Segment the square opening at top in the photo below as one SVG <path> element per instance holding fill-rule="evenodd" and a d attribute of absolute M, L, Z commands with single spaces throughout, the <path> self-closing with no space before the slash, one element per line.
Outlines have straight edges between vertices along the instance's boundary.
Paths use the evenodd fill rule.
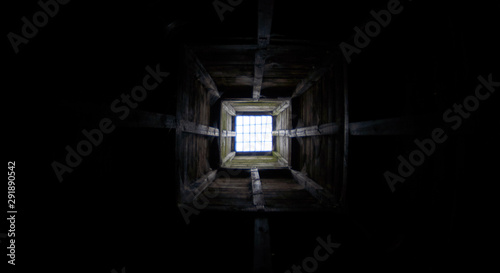
<path fill-rule="evenodd" d="M 236 116 L 236 120 L 235 125 L 236 129 L 235 152 L 267 152 L 272 151 L 272 116 L 268 115 L 258 116 L 251 115 L 253 116 Z"/>

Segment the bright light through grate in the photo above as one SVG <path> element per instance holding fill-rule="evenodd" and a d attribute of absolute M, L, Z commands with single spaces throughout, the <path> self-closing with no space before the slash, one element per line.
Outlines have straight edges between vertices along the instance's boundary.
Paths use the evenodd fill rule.
<path fill-rule="evenodd" d="M 272 116 L 236 116 L 236 152 L 261 152 L 272 151 Z"/>

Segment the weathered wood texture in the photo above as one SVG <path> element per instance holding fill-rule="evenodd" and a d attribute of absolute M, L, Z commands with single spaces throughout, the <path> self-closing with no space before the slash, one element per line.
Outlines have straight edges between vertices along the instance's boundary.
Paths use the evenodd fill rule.
<path fill-rule="evenodd" d="M 253 199 L 251 190 L 252 184 L 251 186 L 252 181 L 250 176 L 244 178 L 229 175 L 218 177 L 205 191 L 209 192 L 208 196 L 214 196 L 208 199 L 209 203 L 206 209 L 223 210 L 241 210 L 254 208 Z"/>
<path fill-rule="evenodd" d="M 253 88 L 253 100 L 258 101 L 260 98 L 262 86 L 262 83 L 264 75 L 264 68 L 267 56 L 267 54 L 265 50 L 258 50 L 255 55 L 254 73 Z"/>
<path fill-rule="evenodd" d="M 256 69 L 256 51 L 260 49 L 257 45 L 208 45 L 204 46 L 192 46 L 206 69 L 212 77 L 218 88 L 226 97 L 233 97 L 231 94 L 237 90 L 243 90 L 245 94 L 249 94 L 244 97 L 252 96 Z M 286 97 L 291 97 L 293 92 L 301 81 L 307 77 L 311 70 L 321 66 L 327 53 L 328 48 L 324 46 L 318 46 L 314 45 L 306 46 L 295 46 L 291 45 L 283 46 L 270 44 L 265 49 L 267 55 L 263 67 L 263 79 L 261 83 L 261 94 L 265 96 L 267 91 L 280 89 L 286 91 Z"/>
<path fill-rule="evenodd" d="M 274 0 L 259 0 L 258 5 L 258 41 L 257 41 L 259 48 L 264 48 L 268 46 L 270 41 L 270 37 L 273 17 Z"/>
<path fill-rule="evenodd" d="M 292 95 L 292 98 L 299 96 L 306 92 L 313 86 L 323 77 L 331 72 L 331 69 L 333 65 L 334 58 L 333 54 L 327 54 L 322 64 L 319 68 L 313 70 L 309 73 L 307 77 L 300 82 L 295 89 Z"/>
<path fill-rule="evenodd" d="M 257 210 L 263 210 L 265 205 L 264 194 L 263 196 L 262 186 L 259 174 L 259 172 L 257 168 L 253 168 L 252 170 L 251 168 L 252 189 L 253 203 L 256 207 Z"/>
<path fill-rule="evenodd" d="M 192 183 L 187 187 L 183 189 L 183 198 L 182 202 L 185 203 L 190 203 L 198 197 L 215 179 L 216 178 L 217 170 L 212 170 L 214 171 L 210 171 Z"/>
<path fill-rule="evenodd" d="M 292 98 L 294 98 L 301 95 L 307 91 L 330 69 L 324 67 L 316 70 L 315 70 L 308 75 L 308 77 L 301 81 L 297 86 L 293 94 L 292 93 Z"/>
<path fill-rule="evenodd" d="M 281 155 L 284 162 L 282 161 L 284 163 L 288 166 L 288 162 L 290 162 L 291 150 L 291 141 L 288 136 L 284 136 L 276 135 L 278 136 L 273 136 L 274 140 L 274 146 L 275 144 L 274 150 Z M 287 130 L 291 129 L 292 121 L 291 117 L 292 113 L 291 105 L 280 112 L 275 118 L 275 130 Z"/>
<path fill-rule="evenodd" d="M 182 155 L 187 159 L 184 159 L 186 166 L 185 166 L 187 173 L 188 184 L 190 184 L 210 170 L 210 166 L 208 161 L 209 153 L 209 142 L 208 138 L 199 135 L 189 134 L 185 134 L 184 137 L 185 142 L 187 142 L 185 145 L 185 153 Z"/>
<path fill-rule="evenodd" d="M 259 168 L 260 169 L 275 169 L 286 168 L 286 166 L 279 162 L 277 157 L 273 156 L 235 156 L 233 159 L 225 163 L 224 167 L 230 168 L 241 169 Z"/>
<path fill-rule="evenodd" d="M 199 134 L 197 135 L 211 136 L 218 137 L 219 135 L 219 129 L 212 127 L 204 125 L 196 124 L 197 123 L 181 120 L 179 123 L 179 129 L 186 133 Z"/>
<path fill-rule="evenodd" d="M 230 102 L 227 101 L 223 101 L 225 102 L 222 102 L 222 107 L 229 115 L 234 116 L 236 115 L 236 111 L 235 109 Z"/>
<path fill-rule="evenodd" d="M 321 207 L 319 201 L 315 198 L 302 186 L 292 179 L 290 178 L 268 178 L 264 177 L 261 178 L 264 197 L 267 209 L 311 209 Z"/>
<path fill-rule="evenodd" d="M 236 136 L 236 132 L 234 131 L 229 131 L 223 130 L 220 132 L 220 136 L 223 137 L 234 137 Z"/>
<path fill-rule="evenodd" d="M 210 115 L 210 95 L 200 81 L 198 81 L 196 72 L 194 67 L 190 62 L 189 56 L 184 56 L 184 60 L 181 64 L 181 73 L 179 79 L 179 83 L 176 119 L 177 123 L 176 138 L 176 165 L 178 182 L 180 187 L 180 192 L 182 195 L 182 189 L 188 187 L 198 179 L 206 174 L 210 171 L 210 167 L 208 159 L 210 155 L 209 139 L 206 135 L 194 134 L 190 131 L 199 131 L 204 128 L 209 129 Z"/>
<path fill-rule="evenodd" d="M 306 190 L 314 197 L 320 201 L 320 203 L 326 206 L 334 206 L 337 202 L 333 194 L 326 190 L 321 186 L 308 177 L 306 174 L 293 170 L 291 170 L 292 175 L 299 185 L 303 186 L 305 190 Z"/>
<path fill-rule="evenodd" d="M 210 99 L 210 104 L 214 104 L 220 97 L 220 94 L 216 85 L 212 78 L 198 58 L 192 49 L 186 48 L 185 50 L 186 54 L 186 58 L 188 69 L 192 71 L 198 81 L 202 84 L 206 91 L 209 95 Z"/>
<path fill-rule="evenodd" d="M 271 113 L 282 104 L 282 100 L 276 100 L 262 99 L 257 102 L 242 100 L 232 101 L 228 101 L 228 102 L 235 110 L 238 114 L 244 113 L 247 112 L 267 112 Z"/>
<path fill-rule="evenodd" d="M 272 114 L 275 116 L 279 115 L 280 113 L 289 108 L 291 108 L 291 103 L 289 99 L 285 100 L 278 106 L 274 109 Z"/>
<path fill-rule="evenodd" d="M 339 125 L 336 123 L 328 123 L 317 126 L 304 127 L 288 130 L 284 130 L 280 129 L 272 132 L 273 136 L 299 137 L 319 136 L 322 135 L 331 135 L 339 133 Z"/>
<path fill-rule="evenodd" d="M 305 93 L 299 98 L 300 102 L 299 114 L 303 124 L 298 124 L 297 127 L 307 127 L 330 123 L 334 122 L 334 112 L 335 108 L 333 103 L 334 101 L 334 92 L 332 88 L 332 79 L 330 73 L 318 81 L 307 93 Z"/>
<path fill-rule="evenodd" d="M 304 187 L 296 182 L 288 169 L 279 170 L 278 176 L 276 170 L 257 172 L 240 171 L 232 169 L 233 174 L 235 172 L 240 175 L 233 175 L 221 176 L 215 179 L 205 190 L 206 196 L 210 196 L 208 199 L 208 205 L 205 209 L 212 210 L 247 211 L 256 211 L 260 210 L 269 211 L 305 211 L 321 209 L 329 209 L 316 198 L 311 195 Z M 284 172 L 287 175 L 279 175 Z M 223 169 L 218 172 L 225 172 Z M 257 206 L 262 204 L 262 208 Z M 271 177 L 269 172 L 272 172 Z"/>
<path fill-rule="evenodd" d="M 297 125 L 300 129 L 295 131 L 296 135 L 309 135 L 309 137 L 301 137 L 297 139 L 300 145 L 300 161 L 301 171 L 308 173 L 309 177 L 320 185 L 333 192 L 334 164 L 334 151 L 336 136 L 331 134 L 325 134 L 334 129 L 333 124 L 330 129 L 325 130 L 323 135 L 317 126 L 327 124 L 335 123 L 335 108 L 334 101 L 335 91 L 332 84 L 332 73 L 330 72 L 315 83 L 309 90 L 298 97 L 300 108 L 296 111 L 299 115 Z"/>
<path fill-rule="evenodd" d="M 258 41 L 257 41 L 259 48 L 262 48 L 264 50 L 257 50 L 255 54 L 254 73 L 253 88 L 253 92 L 252 96 L 255 101 L 259 100 L 261 95 L 262 85 L 264 74 L 266 60 L 268 55 L 265 49 L 268 45 L 270 41 L 270 35 L 272 23 L 272 19 L 274 3 L 274 0 L 259 0 L 258 5 Z"/>
<path fill-rule="evenodd" d="M 226 166 L 226 163 L 230 162 L 235 157 L 236 153 L 237 152 L 231 151 L 233 152 L 228 153 L 222 160 L 221 166 L 224 167 Z"/>
<path fill-rule="evenodd" d="M 233 149 L 232 148 L 234 145 L 234 139 L 233 134 L 227 132 L 232 132 L 233 124 L 233 116 L 231 115 L 222 107 L 221 110 L 220 128 L 219 128 L 221 132 L 226 132 L 225 135 L 221 135 L 219 140 L 220 142 L 220 152 L 221 164 L 225 163 L 224 160 Z"/>

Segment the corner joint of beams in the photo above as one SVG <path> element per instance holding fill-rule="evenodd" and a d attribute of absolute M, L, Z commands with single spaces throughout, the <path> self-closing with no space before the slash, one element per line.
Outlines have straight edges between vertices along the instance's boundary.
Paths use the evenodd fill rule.
<path fill-rule="evenodd" d="M 219 137 L 220 132 L 218 128 L 216 128 L 204 125 L 196 124 L 196 123 L 184 120 L 180 120 L 178 124 L 178 129 L 182 132 L 190 133 L 212 137 Z"/>
<path fill-rule="evenodd" d="M 236 111 L 232 105 L 229 102 L 225 101 L 227 102 L 223 102 L 222 105 L 223 109 L 230 115 L 232 116 L 236 116 Z"/>
<path fill-rule="evenodd" d="M 194 182 L 189 186 L 188 186 L 184 189 L 183 198 L 183 203 L 190 203 L 197 199 L 200 194 L 215 180 L 216 176 L 218 170 L 212 170 L 207 173 Z"/>
<path fill-rule="evenodd" d="M 314 197 L 322 204 L 328 207 L 335 207 L 336 203 L 337 203 L 334 195 L 329 192 L 310 178 L 304 173 L 290 169 L 295 181 L 302 186 Z"/>
<path fill-rule="evenodd" d="M 210 104 L 212 105 L 221 97 L 216 85 L 212 78 L 198 58 L 192 49 L 186 47 L 186 52 L 187 60 L 191 62 L 193 66 L 191 67 L 194 71 L 196 79 L 201 83 L 206 90 L 210 97 Z"/>
<path fill-rule="evenodd" d="M 224 158 L 222 161 L 221 167 L 222 165 L 223 167 L 230 161 L 235 157 L 236 153 L 236 152 L 233 151 L 233 152 L 228 153 Z"/>
<path fill-rule="evenodd" d="M 272 115 L 276 116 L 278 115 L 285 110 L 291 105 L 290 101 L 289 99 L 284 101 L 273 111 Z"/>

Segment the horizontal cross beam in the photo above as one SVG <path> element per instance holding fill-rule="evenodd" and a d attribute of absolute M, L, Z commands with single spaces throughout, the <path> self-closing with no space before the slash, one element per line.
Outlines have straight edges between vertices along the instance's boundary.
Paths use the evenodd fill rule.
<path fill-rule="evenodd" d="M 287 109 L 290 105 L 290 100 L 286 100 L 278 106 L 273 112 L 272 114 L 275 116 L 279 115 L 282 112 Z"/>
<path fill-rule="evenodd" d="M 219 129 L 212 127 L 204 125 L 196 124 L 196 123 L 183 120 L 181 120 L 178 129 L 179 129 L 183 132 L 191 133 L 196 134 L 208 136 L 213 136 L 218 137 L 219 135 Z"/>
<path fill-rule="evenodd" d="M 272 132 L 272 136 L 301 137 L 308 137 L 313 136 L 330 135 L 337 134 L 339 130 L 338 124 L 334 123 L 327 123 L 327 124 L 305 127 L 298 128 L 290 130 L 277 130 Z"/>
<path fill-rule="evenodd" d="M 236 132 L 235 131 L 231 131 L 224 130 L 220 131 L 220 137 L 234 137 L 236 136 Z"/>
<path fill-rule="evenodd" d="M 426 124 L 426 117 L 409 116 L 395 118 L 374 120 L 357 122 L 353 122 L 349 124 L 349 131 L 351 135 L 358 136 L 392 135 L 411 135 L 415 134 L 418 130 L 423 128 Z"/>

